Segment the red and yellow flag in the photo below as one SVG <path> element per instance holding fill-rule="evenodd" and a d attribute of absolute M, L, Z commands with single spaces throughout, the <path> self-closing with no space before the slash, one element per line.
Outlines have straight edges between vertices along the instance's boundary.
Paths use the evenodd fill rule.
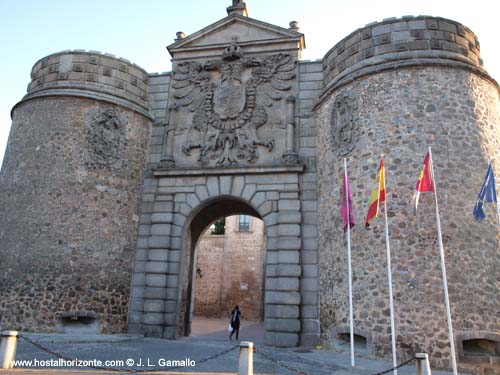
<path fill-rule="evenodd" d="M 422 192 L 429 192 L 434 191 L 434 189 L 431 171 L 430 161 L 430 157 L 429 153 L 427 153 L 424 160 L 424 164 L 420 173 L 416 186 L 416 190 L 414 194 L 413 199 L 414 213 L 417 213 L 418 204 L 421 191 Z"/>
<path fill-rule="evenodd" d="M 385 183 L 385 174 L 384 159 L 382 158 L 378 169 L 373 190 L 371 196 L 367 216 L 365 226 L 368 227 L 371 220 L 375 217 L 377 217 L 380 211 L 380 204 L 386 200 Z"/>

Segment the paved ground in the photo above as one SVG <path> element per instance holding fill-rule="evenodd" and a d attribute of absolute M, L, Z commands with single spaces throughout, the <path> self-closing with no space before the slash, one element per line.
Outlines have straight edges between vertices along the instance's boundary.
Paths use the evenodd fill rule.
<path fill-rule="evenodd" d="M 228 341 L 229 333 L 227 329 L 229 322 L 225 320 L 205 318 L 197 318 L 193 320 L 191 336 L 187 340 L 196 341 L 201 341 L 205 340 L 214 341 Z M 249 341 L 254 342 L 255 346 L 264 346 L 264 324 L 261 322 L 249 322 L 243 321 L 239 333 L 239 341 Z M 235 335 L 233 335 L 233 342 L 236 343 L 235 339 Z"/>
<path fill-rule="evenodd" d="M 76 335 L 32 334 L 27 336 L 52 351 L 67 357 L 93 362 L 115 361 L 119 368 L 137 373 L 153 370 L 155 374 L 189 374 L 212 375 L 237 373 L 239 349 L 235 340 L 229 341 L 227 329 L 227 321 L 205 319 L 193 321 L 192 337 L 172 341 L 128 335 Z M 323 350 L 314 350 L 306 348 L 280 349 L 263 346 L 263 325 L 258 323 L 243 323 L 240 333 L 240 340 L 255 342 L 257 351 L 254 355 L 254 374 L 294 375 L 298 373 L 284 367 L 296 369 L 302 374 L 319 375 L 342 375 L 349 374 L 370 375 L 392 367 L 386 362 L 358 358 L 354 369 L 350 367 L 350 356 Z M 18 345 L 17 360 L 39 361 L 36 369 L 25 364 L 24 367 L 11 370 L 0 370 L 0 374 L 58 375 L 63 374 L 79 375 L 102 374 L 112 374 L 117 372 L 93 370 L 83 367 L 62 368 L 53 366 L 49 369 L 40 367 L 40 361 L 57 361 L 55 357 L 21 339 Z M 186 365 L 195 362 L 194 366 L 181 368 L 174 370 L 169 367 L 168 360 L 185 361 Z M 415 364 L 399 369 L 398 375 L 416 374 Z M 433 371 L 436 375 L 449 373 Z M 218 357 L 205 361 L 210 356 Z M 226 353 L 217 356 L 221 351 Z M 275 362 L 280 361 L 284 366 Z"/>

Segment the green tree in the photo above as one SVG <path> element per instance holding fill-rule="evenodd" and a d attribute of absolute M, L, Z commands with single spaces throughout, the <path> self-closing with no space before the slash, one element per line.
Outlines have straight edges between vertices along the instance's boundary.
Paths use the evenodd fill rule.
<path fill-rule="evenodd" d="M 214 227 L 210 233 L 212 235 L 221 235 L 225 234 L 225 218 L 221 218 L 223 219 L 218 220 L 214 223 Z"/>

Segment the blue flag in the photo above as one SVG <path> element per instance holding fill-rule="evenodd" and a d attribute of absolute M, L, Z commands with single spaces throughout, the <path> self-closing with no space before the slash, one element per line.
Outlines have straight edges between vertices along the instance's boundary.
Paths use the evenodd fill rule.
<path fill-rule="evenodd" d="M 473 211 L 474 217 L 479 223 L 485 218 L 485 214 L 483 210 L 483 203 L 492 202 L 497 202 L 494 174 L 493 173 L 492 163 L 490 162 L 483 184 L 477 198 L 477 200 Z"/>

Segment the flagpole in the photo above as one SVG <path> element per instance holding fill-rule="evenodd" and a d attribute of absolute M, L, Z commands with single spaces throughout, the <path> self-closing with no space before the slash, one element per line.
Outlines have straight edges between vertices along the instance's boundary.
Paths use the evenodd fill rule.
<path fill-rule="evenodd" d="M 385 188 L 384 210 L 385 224 L 386 255 L 387 257 L 387 272 L 388 276 L 389 296 L 390 316 L 391 330 L 392 352 L 394 370 L 393 371 L 394 375 L 397 375 L 397 361 L 396 352 L 395 329 L 394 316 L 393 295 L 392 284 L 391 257 L 388 226 L 387 209 L 386 203 L 387 199 L 387 188 Z M 379 193 L 380 191 L 380 185 L 381 183 L 379 178 Z M 384 167 L 384 180 L 385 178 L 385 165 Z M 382 157 L 383 160 L 383 154 Z"/>
<path fill-rule="evenodd" d="M 442 272 L 443 286 L 445 301 L 448 325 L 448 331 L 450 344 L 451 358 L 453 370 L 453 374 L 458 375 L 454 343 L 454 339 L 450 307 L 448 291 L 446 271 L 444 250 L 442 240 L 441 228 L 438 204 L 437 195 L 437 185 L 434 176 L 433 163 L 432 158 L 431 147 L 429 147 L 430 166 L 432 179 L 434 186 L 435 205 L 438 239 Z"/>
<path fill-rule="evenodd" d="M 353 319 L 353 312 L 352 289 L 352 279 L 351 258 L 350 235 L 350 217 L 349 198 L 349 194 L 347 174 L 347 162 L 345 157 L 344 160 L 344 172 L 345 194 L 347 217 L 347 236 L 348 258 L 348 270 L 349 292 L 349 310 L 350 332 L 350 341 L 351 363 L 352 368 L 355 366 L 354 355 L 354 342 Z"/>

